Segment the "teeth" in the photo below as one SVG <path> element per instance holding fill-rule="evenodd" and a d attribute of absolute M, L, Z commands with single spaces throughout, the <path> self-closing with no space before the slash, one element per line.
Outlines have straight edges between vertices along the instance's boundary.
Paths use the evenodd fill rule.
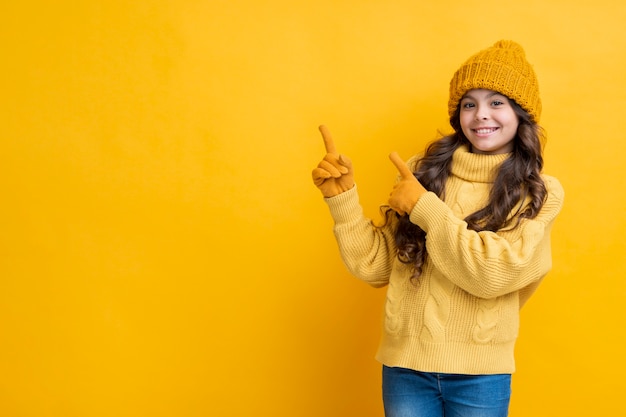
<path fill-rule="evenodd" d="M 481 134 L 487 134 L 492 132 L 496 130 L 495 128 L 485 128 L 481 129 L 476 129 L 476 133 Z"/>

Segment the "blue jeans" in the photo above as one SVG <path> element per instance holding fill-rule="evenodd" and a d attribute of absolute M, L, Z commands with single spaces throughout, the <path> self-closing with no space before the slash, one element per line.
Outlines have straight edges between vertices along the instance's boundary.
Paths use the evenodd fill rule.
<path fill-rule="evenodd" d="M 511 375 L 507 374 L 491 375 L 462 375 L 419 372 L 407 369 L 383 366 L 383 396 L 385 413 L 386 417 L 507 417 L 511 391 Z"/>

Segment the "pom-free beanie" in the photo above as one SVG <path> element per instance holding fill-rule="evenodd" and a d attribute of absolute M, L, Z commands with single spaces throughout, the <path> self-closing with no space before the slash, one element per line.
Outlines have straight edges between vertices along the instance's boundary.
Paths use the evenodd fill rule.
<path fill-rule="evenodd" d="M 450 83 L 450 90 L 448 107 L 449 117 L 453 116 L 461 99 L 466 92 L 472 89 L 487 89 L 496 91 L 512 99 L 531 115 L 535 122 L 539 122 L 542 107 L 539 93 L 537 77 L 531 65 L 526 59 L 524 50 L 519 44 L 508 40 L 500 40 L 490 47 L 479 52 L 468 59 L 455 73 Z"/>

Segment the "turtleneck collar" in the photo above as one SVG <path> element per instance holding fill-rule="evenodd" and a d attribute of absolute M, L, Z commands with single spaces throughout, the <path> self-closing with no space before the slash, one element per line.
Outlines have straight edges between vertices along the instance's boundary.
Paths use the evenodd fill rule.
<path fill-rule="evenodd" d="M 502 163 L 512 155 L 510 153 L 490 155 L 471 153 L 467 145 L 462 145 L 454 152 L 453 157 L 451 171 L 452 174 L 464 180 L 472 182 L 489 183 L 494 182 L 499 168 Z"/>

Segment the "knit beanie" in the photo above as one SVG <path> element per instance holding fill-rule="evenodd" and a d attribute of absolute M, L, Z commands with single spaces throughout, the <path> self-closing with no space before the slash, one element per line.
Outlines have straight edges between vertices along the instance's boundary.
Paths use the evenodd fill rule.
<path fill-rule="evenodd" d="M 539 122 L 542 107 L 539 94 L 537 77 L 532 67 L 526 59 L 524 51 L 520 45 L 512 41 L 500 40 L 490 47 L 479 52 L 468 59 L 455 73 L 450 83 L 450 91 L 448 107 L 449 117 L 453 116 L 461 99 L 466 92 L 472 89 L 487 89 L 496 91 L 512 99 L 531 115 L 535 122 Z"/>

